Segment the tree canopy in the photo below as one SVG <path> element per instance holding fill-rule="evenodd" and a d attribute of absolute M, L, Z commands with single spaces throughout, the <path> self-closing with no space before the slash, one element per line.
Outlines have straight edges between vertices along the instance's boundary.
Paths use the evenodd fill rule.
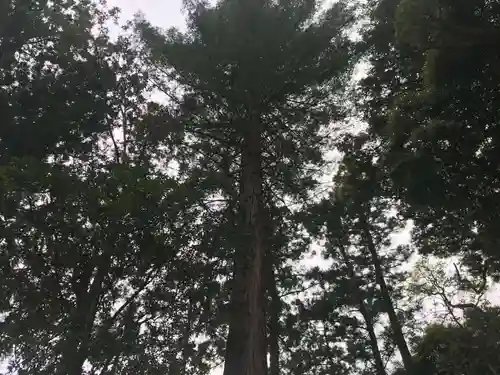
<path fill-rule="evenodd" d="M 428 375 L 499 374 L 499 329 L 498 282 L 500 277 L 498 187 L 499 58 L 500 2 L 487 0 L 372 0 L 368 1 L 254 0 L 185 1 L 186 30 L 153 27 L 145 16 L 137 15 L 112 38 L 110 28 L 118 29 L 119 9 L 92 0 L 7 0 L 0 2 L 0 334 L 0 374 L 123 375 L 212 375 L 223 370 L 224 375 Z"/>

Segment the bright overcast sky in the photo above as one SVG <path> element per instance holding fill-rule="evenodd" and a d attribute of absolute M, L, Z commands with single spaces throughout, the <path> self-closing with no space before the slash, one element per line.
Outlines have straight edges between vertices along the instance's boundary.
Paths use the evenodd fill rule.
<path fill-rule="evenodd" d="M 184 24 L 184 17 L 181 11 L 182 7 L 182 0 L 108 0 L 108 4 L 111 6 L 116 6 L 122 9 L 122 20 L 129 20 L 139 11 L 143 12 L 148 20 L 155 25 L 163 28 L 176 27 L 182 27 Z"/>

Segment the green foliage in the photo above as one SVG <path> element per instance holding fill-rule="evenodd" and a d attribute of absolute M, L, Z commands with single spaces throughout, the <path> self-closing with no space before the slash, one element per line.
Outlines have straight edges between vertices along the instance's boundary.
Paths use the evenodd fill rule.
<path fill-rule="evenodd" d="M 385 45 L 372 45 L 370 61 L 373 65 L 363 86 L 369 96 L 367 118 L 373 131 L 381 136 L 385 147 L 383 159 L 385 167 L 390 171 L 396 192 L 406 206 L 408 216 L 415 220 L 415 239 L 423 251 L 441 255 L 458 254 L 465 256 L 471 267 L 481 273 L 485 266 L 493 276 L 497 271 L 497 219 L 498 195 L 495 189 L 499 178 L 495 164 L 498 154 L 496 103 L 498 99 L 496 63 L 498 59 L 497 50 L 487 47 L 497 39 L 498 2 L 492 1 L 395 1 L 383 0 L 377 5 L 377 15 L 389 9 L 382 20 L 375 18 L 373 30 L 368 33 L 367 41 L 383 38 Z"/>
<path fill-rule="evenodd" d="M 499 277 L 498 118 L 499 2 L 483 0 L 374 0 L 359 8 L 341 0 L 325 7 L 315 0 L 222 0 L 213 5 L 201 0 L 185 1 L 188 31 L 160 30 L 137 17 L 117 40 L 111 40 L 106 26 L 117 17 L 118 11 L 88 0 L 0 1 L 0 297 L 0 356 L 8 374 L 133 374 L 206 375 L 232 351 L 228 374 L 263 375 L 250 370 L 247 351 L 269 360 L 269 375 L 386 374 L 498 374 L 499 310 L 483 299 L 492 277 Z M 346 118 L 346 98 L 357 51 L 368 64 L 368 74 L 355 89 L 358 113 L 366 123 L 366 132 L 331 138 L 338 122 Z M 445 258 L 454 255 L 473 272 L 451 276 L 425 259 L 412 268 L 413 280 L 407 271 L 413 249 Z M 420 318 L 423 297 L 442 298 L 449 324 L 430 324 Z M 342 154 L 331 189 L 318 200 L 319 177 L 326 172 L 325 153 L 334 150 Z M 311 268 L 297 266 L 312 246 L 319 246 L 325 265 Z M 368 24 L 361 23 L 362 41 L 356 45 L 348 37 L 359 10 L 367 10 Z M 412 244 L 393 244 L 394 235 L 406 229 L 409 218 L 413 223 Z M 149 99 L 153 89 L 166 94 L 165 104 Z M 259 338 L 249 331 L 258 314 Z M 459 300 L 465 291 L 473 297 Z M 406 369 L 397 369 L 401 358 Z"/>
<path fill-rule="evenodd" d="M 497 355 L 500 343 L 498 335 L 499 319 L 499 312 L 497 308 L 483 310 L 472 310 L 468 312 L 464 327 L 433 325 L 428 328 L 416 348 L 416 374 L 444 374 L 448 375 L 459 374 L 496 374 L 500 368 Z"/>
<path fill-rule="evenodd" d="M 182 114 L 185 131 L 192 135 L 190 149 L 196 148 L 197 158 L 203 157 L 204 175 L 210 170 L 221 171 L 227 170 L 232 175 L 237 174 L 242 137 L 245 132 L 258 128 L 263 131 L 262 148 L 262 161 L 263 177 L 267 186 L 281 195 L 303 195 L 311 183 L 311 168 L 321 166 L 321 147 L 325 145 L 325 139 L 318 134 L 319 128 L 339 116 L 336 95 L 346 78 L 351 60 L 350 44 L 342 33 L 350 24 L 352 16 L 349 8 L 340 3 L 329 9 L 317 19 L 312 20 L 317 10 L 316 1 L 280 2 L 221 1 L 215 8 L 199 5 L 189 15 L 189 30 L 185 35 L 173 29 L 164 34 L 141 19 L 137 26 L 159 71 L 159 82 L 175 81 L 183 93 L 161 86 Z"/>
<path fill-rule="evenodd" d="M 179 137 L 175 128 L 159 137 L 154 126 L 166 109 L 146 101 L 148 79 L 144 62 L 140 62 L 132 41 L 123 37 L 111 43 L 103 26 L 112 13 L 81 1 L 77 6 L 70 2 L 17 2 L 11 2 L 5 25 L 25 26 L 28 30 L 5 29 L 2 35 L 2 104 L 6 110 L 0 136 L 2 162 L 0 168 L 0 232 L 1 314 L 0 355 L 8 364 L 8 373 L 39 374 L 78 374 L 82 373 L 149 374 L 208 373 L 215 345 L 198 345 L 192 340 L 212 318 L 205 301 L 216 296 L 218 291 L 207 292 L 205 280 L 212 266 L 201 260 L 203 249 L 196 246 L 203 239 L 195 224 L 200 216 L 199 195 L 188 180 L 183 182 L 158 167 L 173 158 Z M 32 21 L 16 22 L 17 17 L 29 17 Z M 101 28 L 97 35 L 90 32 L 94 27 Z M 34 40 L 38 36 L 46 38 L 39 42 Z"/>
<path fill-rule="evenodd" d="M 385 197 L 383 179 L 374 163 L 375 145 L 362 135 L 356 138 L 347 136 L 337 145 L 345 154 L 335 179 L 336 186 L 328 199 L 311 208 L 310 216 L 306 221 L 311 222 L 309 229 L 325 240 L 324 256 L 331 264 L 326 271 L 317 270 L 309 276 L 319 282 L 321 292 L 311 300 L 312 308 L 316 316 L 327 316 L 330 323 L 336 322 L 336 333 L 341 341 L 348 346 L 344 359 L 351 367 L 350 373 L 372 373 L 385 374 L 385 366 L 394 360 L 394 336 L 384 337 L 384 329 L 391 329 L 391 324 L 387 325 L 384 321 L 384 316 L 388 311 L 388 303 L 392 305 L 401 300 L 402 284 L 406 274 L 396 270 L 407 261 L 410 254 L 409 248 L 392 245 L 390 235 L 404 228 L 405 221 L 401 218 L 393 215 L 394 205 L 390 198 Z M 384 279 L 383 284 L 389 285 L 390 295 L 382 293 L 380 276 Z M 400 315 L 401 322 L 407 323 L 405 317 Z M 381 274 L 376 270 L 379 265 Z M 336 315 L 329 315 L 334 311 Z"/>
<path fill-rule="evenodd" d="M 335 105 L 351 61 L 351 44 L 343 33 L 352 21 L 352 12 L 342 1 L 318 15 L 318 6 L 315 1 L 248 1 L 226 0 L 212 6 L 199 2 L 190 6 L 187 33 L 169 30 L 165 33 L 151 26 L 144 20 L 137 20 L 136 27 L 157 70 L 157 83 L 175 82 L 177 91 L 163 85 L 159 86 L 168 95 L 182 122 L 187 141 L 183 149 L 187 163 L 180 170 L 196 171 L 201 176 L 211 176 L 202 187 L 224 201 L 214 215 L 223 215 L 216 220 L 227 226 L 219 256 L 233 268 L 230 278 L 231 300 L 245 299 L 254 286 L 261 283 L 259 277 L 244 276 L 247 272 L 256 275 L 266 274 L 266 286 L 270 309 L 280 309 L 282 305 L 278 293 L 294 287 L 298 279 L 286 263 L 297 259 L 307 248 L 308 240 L 304 239 L 288 205 L 306 202 L 311 190 L 316 184 L 313 178 L 323 163 L 321 152 L 327 141 L 319 131 L 341 115 Z M 239 329 L 237 341 L 228 342 L 227 354 L 232 351 L 242 353 L 232 371 L 247 371 L 246 352 L 255 349 L 262 350 L 262 344 L 239 350 L 249 339 L 250 333 L 242 332 L 253 318 L 248 316 L 247 310 L 264 308 L 245 305 L 245 301 L 231 302 L 230 333 Z M 283 328 L 280 311 L 270 310 L 269 323 L 277 333 Z M 262 265 L 250 258 L 259 250 L 253 245 L 257 238 L 263 239 L 261 248 L 268 264 Z M 253 329 L 261 333 L 263 327 Z M 257 166 L 250 172 L 249 165 Z M 259 291 L 259 301 L 264 292 Z M 247 202 L 259 202 L 249 206 Z M 256 355 L 263 361 L 264 355 Z"/>
<path fill-rule="evenodd" d="M 85 1 L 76 3 L 67 1 L 3 1 L 1 13 L 3 18 L 0 39 L 1 46 L 0 65 L 0 105 L 2 116 L 0 161 L 4 164 L 12 157 L 32 156 L 37 159 L 47 157 L 51 152 L 64 153 L 73 153 L 90 146 L 95 140 L 95 135 L 103 130 L 104 113 L 110 113 L 106 96 L 110 86 L 114 84 L 114 74 L 110 67 L 100 58 L 99 53 L 107 47 L 107 38 L 105 34 L 95 37 L 91 35 L 92 29 L 101 27 L 103 20 L 109 17 L 107 13 Z"/>

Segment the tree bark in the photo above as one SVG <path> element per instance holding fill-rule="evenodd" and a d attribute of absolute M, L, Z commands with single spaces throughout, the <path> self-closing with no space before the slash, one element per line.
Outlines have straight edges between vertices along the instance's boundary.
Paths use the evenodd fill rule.
<path fill-rule="evenodd" d="M 365 217 L 362 217 L 361 220 L 363 236 L 365 242 L 372 259 L 377 283 L 380 287 L 382 300 L 392 328 L 394 341 L 401 355 L 404 367 L 408 374 L 412 374 L 413 362 L 411 354 L 403 332 L 402 326 L 396 313 L 389 290 L 386 283 L 380 259 L 377 252 L 368 224 Z"/>
<path fill-rule="evenodd" d="M 74 315 L 72 319 L 74 323 L 65 344 L 64 352 L 57 370 L 57 375 L 81 375 L 83 370 L 83 366 L 88 357 L 94 324 L 102 291 L 104 279 L 108 272 L 109 264 L 109 258 L 103 257 L 92 282 L 90 281 L 91 277 L 91 267 L 87 266 L 75 288 L 76 294 L 76 303 Z M 90 285 L 90 291 L 85 291 Z"/>
<path fill-rule="evenodd" d="M 249 128 L 244 137 L 242 152 L 242 171 L 240 183 L 240 198 L 245 234 L 242 239 L 242 248 L 237 253 L 234 260 L 235 266 L 231 304 L 231 313 L 229 325 L 229 333 L 226 346 L 224 375 L 265 375 L 267 370 L 266 325 L 264 272 L 263 272 L 265 252 L 264 245 L 264 232 L 262 216 L 262 203 L 261 138 L 261 134 L 257 127 Z"/>

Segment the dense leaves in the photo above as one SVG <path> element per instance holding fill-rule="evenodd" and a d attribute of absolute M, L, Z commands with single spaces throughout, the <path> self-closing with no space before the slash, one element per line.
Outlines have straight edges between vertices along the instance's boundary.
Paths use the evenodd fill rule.
<path fill-rule="evenodd" d="M 372 52 L 369 58 L 373 65 L 364 85 L 370 99 L 368 117 L 372 130 L 381 135 L 387 147 L 384 158 L 393 178 L 397 192 L 408 205 L 409 214 L 416 221 L 415 236 L 424 251 L 442 255 L 465 254 L 472 267 L 480 272 L 486 266 L 492 274 L 497 270 L 497 252 L 498 204 L 496 187 L 498 183 L 498 143 L 496 139 L 498 118 L 498 76 L 495 70 L 498 54 L 495 48 L 488 47 L 498 36 L 499 3 L 495 1 L 439 2 L 417 1 L 387 1 L 378 3 L 373 30 L 368 34 L 367 41 Z M 375 39 L 386 45 L 372 44 Z"/>
<path fill-rule="evenodd" d="M 424 335 L 417 344 L 415 352 L 415 366 L 417 374 L 476 374 L 480 373 L 491 374 L 496 374 L 500 366 L 497 355 L 499 344 L 499 338 L 496 331 L 499 323 L 499 312 L 497 308 L 483 310 L 477 309 L 469 310 L 463 326 L 443 325 L 432 325 L 428 327 Z M 402 370 L 397 374 L 405 374 Z"/>
<path fill-rule="evenodd" d="M 213 166 L 221 175 L 217 189 L 234 207 L 234 219 L 239 228 L 226 259 L 231 259 L 234 267 L 231 285 L 231 314 L 225 360 L 225 374 L 266 372 L 266 290 L 275 289 L 274 268 L 279 266 L 277 255 L 271 254 L 276 216 L 271 212 L 284 206 L 277 198 L 304 199 L 313 183 L 310 169 L 321 163 L 321 145 L 324 141 L 318 131 L 337 113 L 333 101 L 349 63 L 349 43 L 342 33 L 349 24 L 351 15 L 347 6 L 339 2 L 318 16 L 316 1 L 281 2 L 261 1 L 254 2 L 229 0 L 211 7 L 202 3 L 194 4 L 189 16 L 187 33 L 170 30 L 165 35 L 140 19 L 136 25 L 164 79 L 174 81 L 182 91 L 178 107 L 185 115 L 185 131 L 194 135 L 193 143 L 197 150 L 204 149 L 203 167 Z M 169 97 L 176 97 L 176 91 L 168 90 Z M 206 154 L 214 158 L 205 163 Z"/>
<path fill-rule="evenodd" d="M 497 298 L 494 293 L 499 273 L 498 74 L 499 2 L 482 0 L 382 0 L 324 3 L 312 0 L 255 0 L 185 1 L 187 31 L 157 29 L 139 15 L 114 40 L 109 34 L 119 10 L 88 0 L 8 0 L 0 2 L 0 323 L 0 373 L 69 375 L 138 374 L 204 375 L 223 365 L 225 375 L 289 375 L 496 374 L 500 371 Z M 361 81 L 349 80 L 358 61 L 366 74 Z M 340 125 L 358 124 L 354 130 Z"/>

